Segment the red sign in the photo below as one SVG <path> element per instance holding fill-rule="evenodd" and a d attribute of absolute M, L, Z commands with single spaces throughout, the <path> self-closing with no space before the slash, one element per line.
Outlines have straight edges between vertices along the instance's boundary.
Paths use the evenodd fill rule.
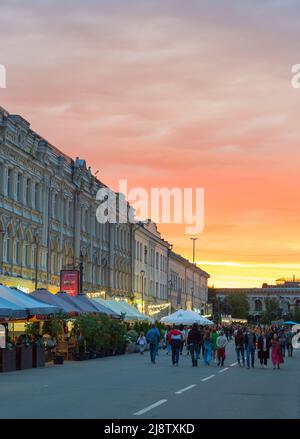
<path fill-rule="evenodd" d="M 69 295 L 72 296 L 76 296 L 78 295 L 79 285 L 79 271 L 77 270 L 61 270 L 60 277 L 60 290 L 65 292 Z"/>

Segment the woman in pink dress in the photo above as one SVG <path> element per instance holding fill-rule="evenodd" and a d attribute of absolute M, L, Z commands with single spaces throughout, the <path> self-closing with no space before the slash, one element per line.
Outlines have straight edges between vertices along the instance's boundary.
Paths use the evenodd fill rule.
<path fill-rule="evenodd" d="M 276 366 L 279 370 L 280 368 L 280 364 L 284 363 L 283 362 L 283 358 L 281 350 L 280 343 L 278 337 L 279 336 L 275 333 L 271 342 L 272 352 L 272 357 L 273 369 L 276 369 Z"/>

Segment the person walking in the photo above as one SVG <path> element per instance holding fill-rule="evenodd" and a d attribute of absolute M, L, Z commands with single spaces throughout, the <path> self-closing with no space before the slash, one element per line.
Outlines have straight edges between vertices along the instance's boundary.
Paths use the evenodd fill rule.
<path fill-rule="evenodd" d="M 235 338 L 235 345 L 237 357 L 237 361 L 239 366 L 241 367 L 241 358 L 242 360 L 243 368 L 245 365 L 244 345 L 245 342 L 244 337 L 244 335 L 241 329 L 239 328 L 236 333 Z"/>
<path fill-rule="evenodd" d="M 174 327 L 168 334 L 168 340 L 171 346 L 172 354 L 172 363 L 174 366 L 178 366 L 180 353 L 181 347 L 183 340 L 183 335 L 181 331 L 176 327 L 174 325 Z"/>
<path fill-rule="evenodd" d="M 217 356 L 218 350 L 217 346 L 216 341 L 218 337 L 218 334 L 216 329 L 215 326 L 212 330 L 211 336 L 212 348 L 212 355 L 214 363 L 217 363 Z"/>
<path fill-rule="evenodd" d="M 200 334 L 200 341 L 199 346 L 200 344 L 199 355 L 199 360 L 200 358 L 200 353 L 202 353 L 203 358 L 204 356 L 204 330 L 203 326 L 200 326 L 199 330 Z"/>
<path fill-rule="evenodd" d="M 150 329 L 148 331 L 146 337 L 147 343 L 149 343 L 150 347 L 150 358 L 152 363 L 155 364 L 155 359 L 157 354 L 160 338 L 160 333 L 158 329 L 155 324 L 152 324 Z"/>
<path fill-rule="evenodd" d="M 168 331 L 166 331 L 164 336 L 166 348 L 166 353 L 168 356 L 171 352 L 171 346 L 168 340 Z"/>
<path fill-rule="evenodd" d="M 272 357 L 273 369 L 280 369 L 280 364 L 282 364 L 284 362 L 281 350 L 280 343 L 278 336 L 276 333 L 274 333 L 273 338 L 271 342 L 272 352 Z"/>
<path fill-rule="evenodd" d="M 221 330 L 219 335 L 216 340 L 217 351 L 218 367 L 221 365 L 222 366 L 224 366 L 224 362 L 226 358 L 226 354 L 225 349 L 228 342 L 227 338 L 225 335 L 223 330 Z"/>
<path fill-rule="evenodd" d="M 286 347 L 288 352 L 288 356 L 291 357 L 293 356 L 293 348 L 292 339 L 294 335 L 294 334 L 291 330 L 287 333 L 286 338 Z"/>
<path fill-rule="evenodd" d="M 180 325 L 178 329 L 179 329 L 182 334 L 182 339 L 180 349 L 180 355 L 184 354 L 183 353 L 183 349 L 186 341 L 187 333 L 187 329 L 182 325 Z"/>
<path fill-rule="evenodd" d="M 138 338 L 137 343 L 139 347 L 140 353 L 142 355 L 143 355 L 147 345 L 147 341 L 145 336 L 144 333 L 145 332 L 141 332 L 139 337 Z"/>
<path fill-rule="evenodd" d="M 194 323 L 191 329 L 188 334 L 187 341 L 187 346 L 188 346 L 192 361 L 192 365 L 193 367 L 197 367 L 198 366 L 198 362 L 200 351 L 201 334 L 199 330 L 198 325 L 197 323 Z"/>
<path fill-rule="evenodd" d="M 212 358 L 212 346 L 210 330 L 208 329 L 207 328 L 204 334 L 204 361 L 207 366 L 209 366 Z"/>
<path fill-rule="evenodd" d="M 282 329 L 279 334 L 279 339 L 281 351 L 283 357 L 285 357 L 286 343 L 287 345 L 286 340 L 286 335 L 283 329 Z"/>
<path fill-rule="evenodd" d="M 245 347 L 246 351 L 247 367 L 249 370 L 250 366 L 250 356 L 251 358 L 251 367 L 254 368 L 255 359 L 256 341 L 256 336 L 255 332 L 251 329 L 246 331 L 245 338 Z"/>
<path fill-rule="evenodd" d="M 258 357 L 260 361 L 261 367 L 266 368 L 267 368 L 267 363 L 269 358 L 270 342 L 270 337 L 268 337 L 267 333 L 263 330 L 258 338 L 257 342 L 258 350 Z"/>

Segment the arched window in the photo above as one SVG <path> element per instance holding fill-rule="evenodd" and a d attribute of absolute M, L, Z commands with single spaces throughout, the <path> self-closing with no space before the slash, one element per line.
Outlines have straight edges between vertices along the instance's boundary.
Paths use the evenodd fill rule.
<path fill-rule="evenodd" d="M 262 301 L 258 299 L 256 300 L 255 301 L 255 311 L 258 312 L 262 311 Z"/>

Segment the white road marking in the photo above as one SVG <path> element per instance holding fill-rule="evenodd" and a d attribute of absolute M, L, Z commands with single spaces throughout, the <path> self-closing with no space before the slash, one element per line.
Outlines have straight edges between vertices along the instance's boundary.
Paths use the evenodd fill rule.
<path fill-rule="evenodd" d="M 211 375 L 201 380 L 203 382 L 204 382 L 214 377 L 215 377 L 215 375 Z"/>
<path fill-rule="evenodd" d="M 217 372 L 219 373 L 219 374 L 224 372 L 230 369 L 228 367 L 223 369 Z"/>
<path fill-rule="evenodd" d="M 233 362 L 230 366 L 232 367 L 238 364 L 236 361 L 234 364 Z"/>
<path fill-rule="evenodd" d="M 196 385 L 197 384 L 192 384 L 194 385 L 191 385 L 185 388 L 175 392 L 175 394 L 181 394 L 186 391 L 192 389 L 190 388 L 194 388 Z"/>
<path fill-rule="evenodd" d="M 135 413 L 134 414 L 134 415 L 139 416 L 163 404 L 168 401 L 166 399 L 162 399 L 164 400 L 161 400 Z"/>

